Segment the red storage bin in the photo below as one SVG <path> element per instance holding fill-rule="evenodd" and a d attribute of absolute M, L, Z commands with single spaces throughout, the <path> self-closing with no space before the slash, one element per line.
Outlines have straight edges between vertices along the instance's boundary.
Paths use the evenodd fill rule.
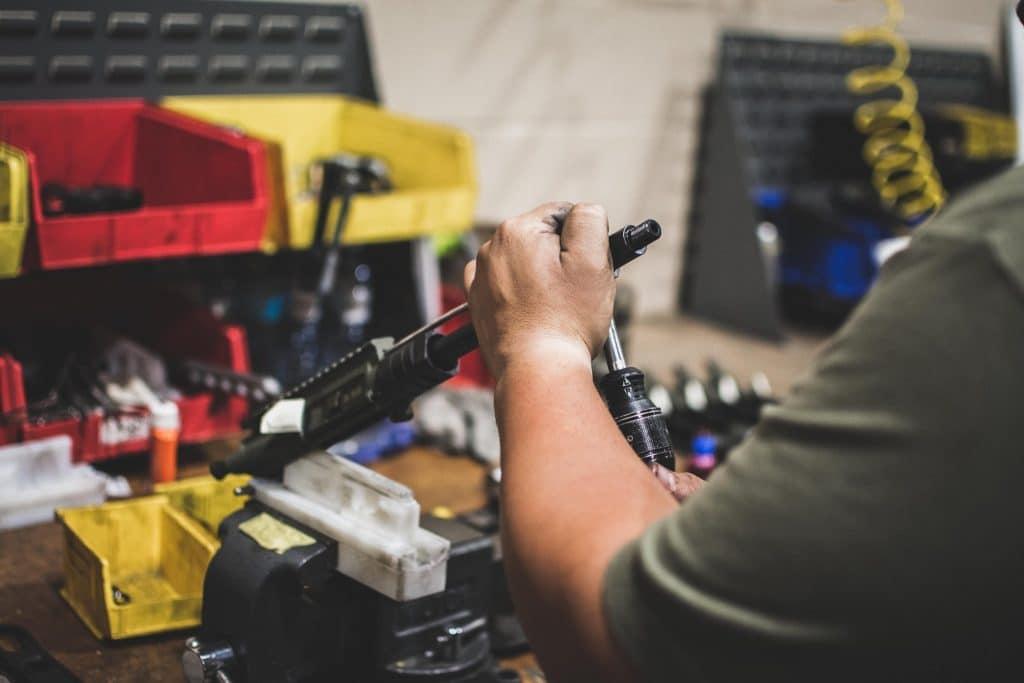
<path fill-rule="evenodd" d="M 123 454 L 146 452 L 150 450 L 151 444 L 149 414 L 143 409 L 127 409 L 119 413 L 87 416 L 82 424 L 82 433 L 81 449 L 75 452 L 75 461 L 91 462 L 113 458 Z"/>
<path fill-rule="evenodd" d="M 25 408 L 26 402 L 23 385 L 22 365 L 8 353 L 0 353 L 0 412 L 7 414 L 14 413 Z"/>
<path fill-rule="evenodd" d="M 223 366 L 233 370 L 245 372 L 250 369 L 246 337 L 242 327 L 230 325 L 224 325 L 213 319 L 207 311 L 196 309 L 171 315 L 165 320 L 174 322 L 164 327 L 152 326 L 144 336 L 154 349 L 168 357 L 183 356 Z M 176 402 L 181 423 L 179 438 L 180 444 L 195 444 L 242 433 L 242 422 L 247 414 L 248 403 L 245 399 L 208 392 L 182 395 Z M 90 439 L 92 432 L 87 428 L 83 442 L 88 447 L 82 449 L 81 460 L 88 462 L 115 457 L 123 454 L 150 451 L 150 438 L 113 442 L 103 438 L 102 432 L 98 438 Z M 103 416 L 102 421 L 118 420 L 119 416 Z"/>
<path fill-rule="evenodd" d="M 125 420 L 137 421 L 144 411 L 126 409 L 123 414 L 90 414 L 81 419 L 65 419 L 40 422 L 26 419 L 24 390 L 20 363 L 8 354 L 0 353 L 0 444 L 35 440 L 64 434 L 71 438 L 74 462 L 96 462 L 124 454 L 147 452 L 151 447 L 147 425 L 144 436 L 126 438 L 126 432 L 139 433 L 139 428 L 125 430 Z M 250 369 L 246 338 L 243 328 L 216 322 L 206 311 L 196 311 L 192 314 L 171 317 L 173 324 L 164 329 L 153 328 L 150 334 L 159 336 L 161 343 L 153 345 L 163 352 L 176 350 L 185 356 L 244 372 Z M 180 443 L 200 443 L 241 433 L 248 406 L 246 399 L 205 392 L 184 395 L 177 400 L 181 422 Z"/>
<path fill-rule="evenodd" d="M 138 259 L 247 251 L 258 249 L 267 218 L 267 168 L 263 142 L 138 100 L 105 101 L 0 103 L 0 139 L 26 150 L 29 160 L 34 224 L 27 260 L 28 266 L 46 269 L 85 266 Z M 42 184 L 52 182 L 70 186 L 105 184 L 138 187 L 143 193 L 143 208 L 133 211 L 47 217 L 43 214 L 40 195 Z"/>
<path fill-rule="evenodd" d="M 83 454 L 83 429 L 86 423 L 77 419 L 67 418 L 42 422 L 26 422 L 22 425 L 20 441 L 27 441 L 38 440 L 60 435 L 65 435 L 71 437 L 73 460 L 78 461 Z"/>
<path fill-rule="evenodd" d="M 20 440 L 20 424 L 26 405 L 22 374 L 22 365 L 8 353 L 0 353 L 0 414 L 0 445 L 16 442 Z"/>
<path fill-rule="evenodd" d="M 226 325 L 212 316 L 208 310 L 192 307 L 186 301 L 171 305 L 168 301 L 161 314 L 145 313 L 138 319 L 139 341 L 168 359 L 183 358 L 193 359 L 241 372 L 248 372 L 251 368 L 244 328 L 234 325 Z M 198 443 L 223 436 L 242 433 L 241 424 L 247 413 L 248 401 L 239 397 L 230 397 L 208 391 L 185 395 L 177 400 L 181 422 L 180 443 Z"/>
<path fill-rule="evenodd" d="M 215 438 L 242 433 L 241 425 L 248 411 L 248 401 L 240 397 L 229 397 L 207 392 L 187 395 L 177 400 L 181 422 L 180 443 L 201 443 Z M 205 352 L 196 353 L 194 357 L 224 366 L 234 371 L 247 372 L 251 369 L 245 332 L 241 326 L 226 325 L 220 328 L 219 332 L 212 337 L 212 343 Z"/>

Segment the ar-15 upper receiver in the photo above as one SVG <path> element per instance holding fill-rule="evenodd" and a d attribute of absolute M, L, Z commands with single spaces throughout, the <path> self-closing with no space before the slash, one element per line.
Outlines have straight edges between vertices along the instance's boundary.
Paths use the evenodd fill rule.
<path fill-rule="evenodd" d="M 439 325 L 468 310 L 464 304 L 395 343 L 391 338 L 373 339 L 288 391 L 260 416 L 256 433 L 234 454 L 211 464 L 211 473 L 219 479 L 230 473 L 246 473 L 263 477 L 277 477 L 285 465 L 316 449 L 324 449 L 359 432 L 384 418 L 400 421 L 411 417 L 410 405 L 414 399 L 456 375 L 460 358 L 478 346 L 473 326 L 467 325 L 446 336 L 438 331 Z M 618 269 L 643 254 L 648 246 L 661 237 L 661 227 L 656 221 L 648 220 L 636 225 L 630 225 L 609 236 L 613 267 Z"/>

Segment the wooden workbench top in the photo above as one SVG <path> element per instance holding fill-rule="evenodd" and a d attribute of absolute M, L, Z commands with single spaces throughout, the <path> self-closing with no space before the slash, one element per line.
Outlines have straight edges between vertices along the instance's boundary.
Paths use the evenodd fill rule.
<path fill-rule="evenodd" d="M 0 533 L 0 623 L 12 623 L 27 629 L 42 646 L 84 681 L 119 683 L 182 681 L 181 655 L 190 630 L 113 642 L 101 642 L 94 638 L 58 593 L 63 580 L 62 558 L 63 548 L 61 529 L 55 522 Z M 449 456 L 433 450 L 416 448 L 386 460 L 373 467 L 385 475 L 408 485 L 413 489 L 425 512 L 441 504 L 457 512 L 469 511 L 483 505 L 485 498 L 483 484 L 486 468 L 468 459 Z M 134 492 L 148 494 L 144 458 L 130 458 L 115 467 L 131 480 Z M 181 477 L 205 474 L 207 454 L 194 454 L 182 467 Z M 533 667 L 532 656 L 515 660 L 516 667 Z"/>

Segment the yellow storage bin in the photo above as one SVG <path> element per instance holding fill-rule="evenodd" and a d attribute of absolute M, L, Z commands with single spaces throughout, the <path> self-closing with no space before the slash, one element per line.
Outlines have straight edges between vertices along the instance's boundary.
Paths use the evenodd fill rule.
<path fill-rule="evenodd" d="M 239 129 L 270 144 L 271 179 L 277 172 L 283 180 L 287 212 L 271 210 L 266 247 L 307 248 L 311 245 L 318 200 L 309 187 L 309 168 L 314 161 L 339 153 L 370 155 L 383 159 L 389 166 L 396 191 L 382 195 L 354 198 L 344 239 L 344 243 L 368 243 L 461 232 L 472 226 L 477 191 L 473 147 L 470 137 L 454 128 L 428 123 L 386 111 L 373 105 L 336 95 L 295 95 L 287 96 L 195 96 L 168 98 L 162 104 L 193 116 Z M 276 222 L 287 221 L 283 229 Z"/>
<path fill-rule="evenodd" d="M 0 278 L 12 277 L 18 275 L 22 260 L 22 254 L 29 225 L 29 203 L 28 162 L 25 153 L 18 149 L 0 142 Z"/>
<path fill-rule="evenodd" d="M 196 626 L 200 623 L 202 590 L 205 571 L 218 545 L 200 525 L 170 505 L 167 497 L 159 495 L 90 507 L 57 510 L 57 518 L 63 528 L 65 547 L 64 562 L 65 584 L 60 593 L 97 638 L 119 639 Z"/>
<path fill-rule="evenodd" d="M 244 506 L 247 497 L 234 495 L 234 489 L 248 484 L 250 477 L 246 475 L 231 475 L 220 481 L 208 476 L 196 477 L 174 482 L 155 485 L 156 492 L 167 497 L 173 507 L 185 513 L 198 522 L 216 538 L 218 528 L 223 519 Z"/>

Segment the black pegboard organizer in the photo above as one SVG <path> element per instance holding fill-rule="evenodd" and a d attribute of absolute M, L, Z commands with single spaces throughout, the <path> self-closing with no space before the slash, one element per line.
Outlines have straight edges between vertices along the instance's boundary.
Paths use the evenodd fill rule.
<path fill-rule="evenodd" d="M 844 82 L 848 73 L 858 67 L 887 64 L 893 56 L 890 48 L 846 46 L 838 42 L 791 40 L 767 35 L 727 32 L 721 38 L 716 78 L 704 94 L 700 140 L 695 163 L 684 270 L 679 299 L 684 310 L 745 332 L 772 339 L 782 338 L 774 291 L 756 233 L 759 217 L 751 196 L 756 188 L 784 189 L 811 179 L 812 116 L 823 111 L 847 111 L 851 117 L 856 106 L 869 100 L 849 93 Z M 990 58 L 983 53 L 913 47 L 908 73 L 918 87 L 921 105 L 964 104 L 999 110 L 1004 104 Z"/>
<path fill-rule="evenodd" d="M 355 5 L 214 0 L 182 0 L 174 2 L 143 2 L 136 0 L 5 0 L 0 1 L 0 100 L 30 100 L 133 97 L 154 101 L 172 95 L 341 93 L 372 101 L 378 100 L 362 10 Z"/>
<path fill-rule="evenodd" d="M 807 162 L 811 140 L 811 117 L 825 109 L 851 111 L 869 99 L 849 93 L 845 83 L 848 72 L 861 67 L 888 64 L 892 58 L 892 50 L 885 47 L 854 47 L 835 42 L 790 40 L 749 34 L 727 33 L 722 38 L 716 87 L 731 109 L 734 129 L 744 148 L 749 182 L 753 186 L 786 186 L 811 178 Z M 985 54 L 913 47 L 908 73 L 917 87 L 922 106 L 956 103 L 994 109 L 1000 106 L 991 60 Z"/>

